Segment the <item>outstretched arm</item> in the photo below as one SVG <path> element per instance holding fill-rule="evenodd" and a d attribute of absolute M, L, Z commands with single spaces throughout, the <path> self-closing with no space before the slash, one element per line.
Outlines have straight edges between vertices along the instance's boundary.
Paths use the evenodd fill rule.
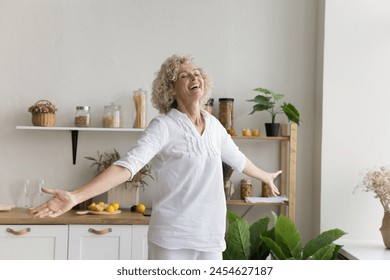
<path fill-rule="evenodd" d="M 131 172 L 126 168 L 120 166 L 112 165 L 93 179 L 84 185 L 72 191 L 68 191 L 44 188 L 43 191 L 54 196 L 49 200 L 36 207 L 31 209 L 30 212 L 32 214 L 33 218 L 56 217 L 68 211 L 78 204 L 88 199 L 103 193 L 131 178 Z"/>
<path fill-rule="evenodd" d="M 277 171 L 278 172 L 270 173 L 265 171 L 257 167 L 252 161 L 247 158 L 246 159 L 246 163 L 242 173 L 251 177 L 259 180 L 265 183 L 270 186 L 271 190 L 273 196 L 276 196 L 280 194 L 278 188 L 275 186 L 274 181 L 282 172 L 281 170 Z"/>

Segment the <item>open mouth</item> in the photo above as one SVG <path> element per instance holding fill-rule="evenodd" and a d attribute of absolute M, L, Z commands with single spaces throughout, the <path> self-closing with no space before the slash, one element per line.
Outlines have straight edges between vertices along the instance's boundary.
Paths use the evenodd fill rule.
<path fill-rule="evenodd" d="M 201 87 L 197 84 L 195 84 L 191 86 L 190 89 L 191 90 L 200 88 Z"/>

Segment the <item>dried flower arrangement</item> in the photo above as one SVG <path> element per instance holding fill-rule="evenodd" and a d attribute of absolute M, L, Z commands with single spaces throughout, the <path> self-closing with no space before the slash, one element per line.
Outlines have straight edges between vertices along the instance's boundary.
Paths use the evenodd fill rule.
<path fill-rule="evenodd" d="M 95 171 L 97 175 L 106 169 L 116 161 L 120 159 L 121 157 L 115 148 L 114 152 L 110 153 L 106 152 L 102 154 L 98 151 L 97 153 L 97 157 L 96 158 L 90 157 L 85 157 L 85 159 L 93 161 L 93 162 L 90 167 L 95 167 L 96 165 L 96 169 Z M 146 176 L 151 178 L 154 179 L 152 175 L 151 174 L 151 168 L 150 164 L 147 164 L 137 173 L 133 176 L 132 180 L 127 181 L 126 184 L 130 183 L 135 187 L 140 187 L 144 188 L 147 184 L 145 180 L 144 180 Z"/>
<path fill-rule="evenodd" d="M 382 166 L 377 170 L 369 170 L 365 175 L 362 180 L 361 184 L 358 185 L 357 188 L 363 188 L 367 192 L 371 192 L 375 193 L 375 198 L 379 199 L 383 207 L 385 212 L 390 212 L 390 169 Z"/>
<path fill-rule="evenodd" d="M 31 114 L 46 113 L 50 113 L 55 114 L 56 110 L 57 112 L 57 107 L 49 101 L 45 100 L 38 100 L 35 104 L 30 107 L 29 106 L 28 112 L 33 113 Z"/>

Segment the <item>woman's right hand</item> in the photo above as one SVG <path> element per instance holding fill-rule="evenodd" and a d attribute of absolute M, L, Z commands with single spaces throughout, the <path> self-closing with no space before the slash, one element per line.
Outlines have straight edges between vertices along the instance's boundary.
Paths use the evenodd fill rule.
<path fill-rule="evenodd" d="M 33 218 L 42 218 L 49 217 L 53 218 L 58 216 L 72 209 L 76 204 L 74 197 L 70 192 L 62 190 L 45 188 L 42 188 L 42 192 L 53 195 L 52 199 L 49 200 L 34 208 L 30 209 L 30 213 Z"/>

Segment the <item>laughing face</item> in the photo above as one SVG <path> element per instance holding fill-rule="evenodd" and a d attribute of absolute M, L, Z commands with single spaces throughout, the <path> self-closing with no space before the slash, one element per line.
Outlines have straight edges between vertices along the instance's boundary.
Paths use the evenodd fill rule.
<path fill-rule="evenodd" d="M 189 63 L 187 64 L 181 64 L 178 72 L 176 81 L 174 83 L 174 93 L 176 100 L 178 104 L 186 104 L 190 103 L 197 102 L 198 104 L 204 93 L 204 81 L 202 76 L 200 72 L 194 64 Z"/>

